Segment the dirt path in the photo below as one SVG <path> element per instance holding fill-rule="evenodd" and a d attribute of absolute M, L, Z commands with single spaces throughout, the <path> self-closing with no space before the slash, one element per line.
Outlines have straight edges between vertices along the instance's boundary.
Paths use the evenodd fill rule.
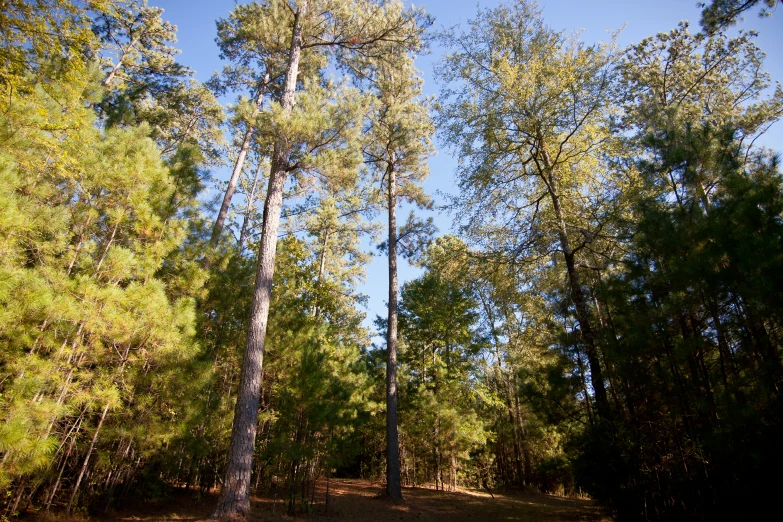
<path fill-rule="evenodd" d="M 534 493 L 495 494 L 494 501 L 488 493 L 471 491 L 445 492 L 422 488 L 404 488 L 405 504 L 396 505 L 380 498 L 381 485 L 359 480 L 333 479 L 330 484 L 330 501 L 328 517 L 325 513 L 325 492 L 323 486 L 319 484 L 312 513 L 289 517 L 284 515 L 286 507 L 282 501 L 264 497 L 253 497 L 253 522 L 296 520 L 370 522 L 414 521 L 421 522 L 437 521 L 462 522 L 503 521 L 547 522 L 564 521 L 611 521 L 593 501 L 563 498 Z M 129 522 L 176 521 L 186 522 L 206 521 L 217 499 L 215 495 L 207 495 L 198 499 L 179 490 L 171 499 L 161 505 L 147 504 L 130 506 L 106 516 L 89 518 L 94 522 L 114 521 Z M 27 520 L 58 520 L 50 518 L 27 518 Z"/>

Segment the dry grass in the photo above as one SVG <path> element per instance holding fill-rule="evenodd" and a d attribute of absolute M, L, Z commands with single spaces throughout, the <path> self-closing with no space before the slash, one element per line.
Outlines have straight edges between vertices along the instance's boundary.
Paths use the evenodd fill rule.
<path fill-rule="evenodd" d="M 380 497 L 381 485 L 361 480 L 333 479 L 330 484 L 330 502 L 328 516 L 325 510 L 325 484 L 319 484 L 312 513 L 289 517 L 284 515 L 286 507 L 282 501 L 269 497 L 252 497 L 252 522 L 295 520 L 372 522 L 413 521 L 422 522 L 446 520 L 456 522 L 509 521 L 541 522 L 570 521 L 611 521 L 593 501 L 565 498 L 529 492 L 495 494 L 494 501 L 488 493 L 472 491 L 445 492 L 424 488 L 404 488 L 405 503 L 400 504 L 391 503 Z M 90 522 L 118 521 L 125 522 L 179 521 L 186 522 L 206 521 L 217 500 L 216 495 L 197 496 L 180 491 L 164 503 L 130 505 L 104 516 L 89 517 Z M 77 522 L 75 517 L 63 518 L 28 515 L 22 519 L 31 522 Z"/>

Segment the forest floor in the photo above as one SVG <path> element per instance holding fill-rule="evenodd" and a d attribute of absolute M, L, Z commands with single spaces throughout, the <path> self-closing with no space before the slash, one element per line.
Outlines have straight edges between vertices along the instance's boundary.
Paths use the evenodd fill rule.
<path fill-rule="evenodd" d="M 284 515 L 286 507 L 282 500 L 271 497 L 252 497 L 252 522 L 296 520 L 369 522 L 415 521 L 420 522 L 447 520 L 456 522 L 509 521 L 543 522 L 568 521 L 611 521 L 610 517 L 593 501 L 560 497 L 530 492 L 494 492 L 494 500 L 488 493 L 465 490 L 446 492 L 420 487 L 403 489 L 405 502 L 399 505 L 380 498 L 381 485 L 364 480 L 332 479 L 330 483 L 330 501 L 328 515 L 325 511 L 325 482 L 317 488 L 312 512 L 291 517 Z M 33 522 L 115 522 L 137 522 L 170 521 L 186 522 L 207 521 L 218 495 L 203 495 L 198 499 L 194 494 L 178 490 L 167 502 L 129 505 L 103 516 L 85 517 L 45 517 L 23 516 L 21 520 Z"/>

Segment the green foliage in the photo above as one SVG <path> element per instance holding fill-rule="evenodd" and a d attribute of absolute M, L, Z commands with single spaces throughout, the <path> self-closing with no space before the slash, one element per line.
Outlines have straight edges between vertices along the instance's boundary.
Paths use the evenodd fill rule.
<path fill-rule="evenodd" d="M 179 193 L 145 127 L 103 131 L 94 126 L 85 99 L 72 97 L 76 89 L 64 83 L 61 88 L 39 86 L 3 117 L 2 127 L 9 134 L 2 147 L 3 204 L 2 241 L 3 249 L 0 330 L 3 379 L 0 413 L 2 417 L 3 486 L 18 477 L 45 478 L 58 460 L 79 459 L 68 443 L 82 428 L 87 430 L 104 406 L 111 412 L 100 441 L 107 445 L 123 440 L 141 454 L 156 449 L 173 434 L 177 424 L 168 424 L 176 414 L 171 371 L 194 355 L 194 301 L 186 294 L 175 298 L 167 293 L 166 279 L 172 283 L 189 274 L 171 273 L 159 280 L 158 273 L 166 259 L 183 243 L 187 225 L 177 217 L 173 199 L 187 200 L 193 196 Z"/>
<path fill-rule="evenodd" d="M 765 480 L 754 480 L 760 468 L 772 470 L 781 464 L 776 441 L 781 428 L 777 388 L 781 373 L 778 344 L 769 335 L 777 328 L 780 312 L 768 289 L 777 285 L 783 254 L 780 250 L 781 177 L 775 162 L 744 163 L 737 141 L 731 132 L 694 135 L 680 145 L 684 161 L 694 160 L 692 146 L 698 144 L 701 159 L 706 140 L 717 141 L 712 164 L 724 167 L 717 174 L 714 195 L 707 210 L 694 205 L 686 207 L 661 199 L 641 199 L 635 229 L 633 254 L 626 259 L 624 270 L 605 282 L 606 305 L 612 308 L 615 334 L 605 356 L 616 362 L 617 376 L 635 384 L 624 392 L 627 407 L 625 424 L 615 434 L 595 433 L 584 458 L 608 461 L 619 476 L 599 475 L 593 467 L 583 469 L 583 476 L 595 482 L 594 493 L 612 502 L 624 517 L 641 516 L 644 505 L 657 511 L 647 518 L 712 517 L 733 512 L 736 516 L 762 510 L 771 493 Z M 600 444 L 612 449 L 597 459 Z M 648 424 L 660 427 L 652 432 L 643 427 Z M 617 443 L 606 443 L 610 435 Z M 634 485 L 624 492 L 625 483 Z"/>
<path fill-rule="evenodd" d="M 633 218 L 622 224 L 629 237 L 624 261 L 597 286 L 597 298 L 612 326 L 605 333 L 604 357 L 616 386 L 618 421 L 612 425 L 593 426 L 585 434 L 578 467 L 580 478 L 591 493 L 614 507 L 621 517 L 668 520 L 747 516 L 764 510 L 772 491 L 758 473 L 777 468 L 782 460 L 776 442 L 781 429 L 778 383 L 780 378 L 779 310 L 767 290 L 778 285 L 781 259 L 781 180 L 777 158 L 747 144 L 780 115 L 780 88 L 763 100 L 766 75 L 760 71 L 761 53 L 745 34 L 737 38 L 690 36 L 685 26 L 632 47 L 623 69 L 632 101 L 627 111 L 642 152 L 637 163 L 645 187 L 633 201 Z"/>
<path fill-rule="evenodd" d="M 361 327 L 361 316 L 352 309 L 350 293 L 325 289 L 324 284 L 341 272 L 335 270 L 330 277 L 319 281 L 320 259 L 300 240 L 288 236 L 279 246 L 273 305 L 269 321 L 256 453 L 255 483 L 264 488 L 284 488 L 292 495 L 306 499 L 310 487 L 323 469 L 338 466 L 352 455 L 352 435 L 359 418 L 374 407 L 367 400 L 368 387 L 359 349 L 367 343 L 368 332 Z M 208 378 L 200 381 L 194 395 L 207 398 L 191 404 L 187 428 L 173 445 L 174 449 L 164 460 L 166 469 L 173 473 L 172 463 L 186 459 L 172 479 L 188 484 L 197 483 L 200 488 L 211 488 L 218 482 L 213 463 L 223 460 L 228 448 L 234 404 L 232 394 L 237 383 L 241 352 L 236 348 L 243 344 L 252 293 L 253 261 L 236 255 L 219 267 L 208 283 L 209 294 L 200 307 L 206 311 L 200 326 L 205 345 L 200 364 L 211 368 Z M 318 314 L 312 313 L 317 303 Z"/>
<path fill-rule="evenodd" d="M 477 305 L 455 281 L 445 279 L 437 271 L 428 271 L 420 278 L 406 283 L 401 291 L 400 322 L 400 334 L 404 342 L 400 357 L 404 379 L 401 403 L 401 427 L 406 443 L 406 455 L 420 455 L 418 466 L 420 476 L 412 478 L 414 483 L 432 477 L 443 482 L 444 470 L 448 468 L 451 474 L 451 483 L 456 484 L 458 467 L 464 468 L 472 451 L 484 445 L 487 439 L 483 420 L 479 416 L 480 396 L 473 381 L 477 374 L 476 363 L 482 340 L 475 331 L 477 316 L 474 310 Z M 417 464 L 405 462 L 415 470 Z"/>
<path fill-rule="evenodd" d="M 93 20 L 92 30 L 101 43 L 97 57 L 104 74 L 102 84 L 106 91 L 100 107 L 108 125 L 138 125 L 146 122 L 165 156 L 171 155 L 180 147 L 189 145 L 198 147 L 208 163 L 220 165 L 223 139 L 220 127 L 223 120 L 223 112 L 213 93 L 203 85 L 193 79 L 193 71 L 176 62 L 175 57 L 179 51 L 170 44 L 176 42 L 176 27 L 162 18 L 163 9 L 148 6 L 146 0 L 111 3 L 106 9 L 97 12 Z"/>
<path fill-rule="evenodd" d="M 218 19 L 217 24 L 217 36 L 216 40 L 221 52 L 221 58 L 230 62 L 221 72 L 210 80 L 210 85 L 219 95 L 228 92 L 248 92 L 252 95 L 257 95 L 260 89 L 269 89 L 275 98 L 279 98 L 286 66 L 294 15 L 287 3 L 279 0 L 272 0 L 237 5 L 227 19 Z M 314 50 L 304 55 L 299 67 L 303 77 L 312 77 L 324 64 L 325 57 L 323 53 Z"/>
<path fill-rule="evenodd" d="M 372 105 L 363 145 L 365 161 L 375 174 L 381 184 L 389 184 L 390 170 L 396 174 L 395 201 L 413 203 L 422 208 L 432 206 L 429 198 L 423 191 L 420 185 L 429 173 L 426 159 L 433 154 L 431 138 L 435 128 L 429 114 L 430 105 L 428 99 L 422 99 L 422 85 L 410 57 L 405 56 L 394 63 L 381 65 L 374 80 L 377 90 L 377 97 Z"/>
<path fill-rule="evenodd" d="M 610 48 L 587 48 L 546 27 L 533 4 L 520 2 L 481 12 L 468 31 L 444 36 L 452 50 L 441 66 L 447 84 L 438 113 L 444 138 L 461 156 L 458 172 L 462 193 L 453 199 L 453 208 L 461 212 L 464 236 L 483 249 L 485 261 L 507 281 L 476 273 L 489 335 L 498 350 L 496 376 L 506 364 L 515 370 L 501 379 L 499 398 L 505 395 L 514 431 L 497 424 L 497 439 L 513 445 L 511 463 L 538 470 L 540 487 L 551 488 L 555 476 L 564 488 L 573 487 L 572 466 L 581 485 L 627 519 L 713 518 L 730 512 L 739 517 L 751 512 L 771 493 L 749 470 L 765 454 L 771 469 L 779 464 L 779 452 L 771 444 L 780 427 L 777 387 L 780 364 L 777 310 L 765 289 L 774 287 L 779 269 L 779 179 L 777 159 L 752 144 L 781 115 L 781 88 L 768 89 L 769 79 L 762 69 L 763 53 L 753 44 L 753 32 L 737 36 L 689 34 L 686 24 L 633 46 L 617 61 Z M 560 451 L 547 455 L 536 447 L 549 438 Z M 498 471 L 505 470 L 502 442 L 494 456 Z M 525 439 L 515 421 L 522 412 Z M 522 469 L 515 474 L 529 480 L 532 472 Z M 619 83 L 612 82 L 612 71 L 620 72 Z"/>
<path fill-rule="evenodd" d="M 86 72 L 88 61 L 81 53 L 96 46 L 95 38 L 89 29 L 84 3 L 58 0 L 13 0 L 4 3 L 0 12 L 0 29 L 2 36 L 0 47 L 0 84 L 3 90 L 3 111 L 7 108 L 9 99 L 21 93 L 26 93 L 35 86 L 36 80 L 46 76 L 47 63 L 55 62 L 64 64 L 71 82 Z M 106 7 L 111 2 L 93 1 L 88 5 L 99 10 Z"/>
<path fill-rule="evenodd" d="M 458 485 L 476 487 L 524 484 L 554 492 L 573 492 L 575 488 L 571 465 L 573 452 L 565 447 L 569 432 L 579 431 L 580 406 L 571 398 L 569 385 L 547 382 L 548 370 L 562 377 L 563 366 L 550 346 L 557 339 L 548 332 L 553 328 L 542 302 L 516 292 L 513 273 L 469 248 L 455 236 L 445 236 L 435 241 L 422 257 L 424 275 L 403 285 L 400 307 L 400 418 L 402 479 L 409 485 L 437 481 L 439 487 L 452 489 Z M 382 442 L 373 436 L 383 426 L 370 418 L 361 431 L 366 450 L 361 456 L 364 474 L 378 468 Z M 376 400 L 383 400 L 382 350 L 367 354 L 369 369 L 374 378 Z M 386 329 L 386 321 L 378 319 L 378 325 Z M 568 417 L 562 414 L 563 407 L 568 408 Z"/>
<path fill-rule="evenodd" d="M 774 10 L 777 0 L 712 0 L 710 4 L 700 3 L 699 6 L 703 8 L 701 20 L 701 24 L 704 30 L 711 34 L 726 28 L 737 23 L 740 16 L 745 12 L 752 9 L 759 4 L 763 4 L 764 6 L 759 13 L 759 17 L 770 16 L 770 10 Z"/>

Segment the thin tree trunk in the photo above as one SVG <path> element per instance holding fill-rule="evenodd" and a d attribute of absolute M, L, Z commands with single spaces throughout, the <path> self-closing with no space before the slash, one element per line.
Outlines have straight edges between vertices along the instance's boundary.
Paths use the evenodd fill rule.
<path fill-rule="evenodd" d="M 72 508 L 75 500 L 83 477 L 87 469 L 90 458 L 99 435 L 100 430 L 105 419 L 109 408 L 109 403 L 107 403 L 103 411 L 97 427 L 86 455 L 78 477 L 73 489 L 66 512 L 70 514 Z"/>
<path fill-rule="evenodd" d="M 495 348 L 495 361 L 494 366 L 498 384 L 503 384 L 509 417 L 512 427 L 512 433 L 515 457 L 515 465 L 519 480 L 528 485 L 531 475 L 531 467 L 529 449 L 526 442 L 519 409 L 519 402 L 518 395 L 509 378 L 505 375 L 501 363 L 500 342 L 495 327 L 495 319 L 492 310 L 480 292 L 479 296 L 490 324 L 492 337 Z M 514 413 L 512 406 L 512 396 L 516 398 L 516 409 Z"/>
<path fill-rule="evenodd" d="M 288 486 L 289 493 L 288 510 L 289 515 L 295 515 L 295 501 L 296 483 L 300 467 L 299 458 L 297 457 L 291 461 L 290 472 L 290 476 Z M 302 443 L 303 427 L 303 411 L 301 407 L 300 408 L 297 415 L 297 421 L 295 434 L 293 438 L 295 443 L 295 447 L 299 447 Z M 303 496 L 302 499 L 307 498 Z"/>
<path fill-rule="evenodd" d="M 113 81 L 118 71 L 122 68 L 125 57 L 130 50 L 134 47 L 138 40 L 135 37 L 123 51 L 116 64 L 113 66 L 111 70 L 107 75 L 103 82 L 103 87 L 109 87 Z"/>
<path fill-rule="evenodd" d="M 327 255 L 328 241 L 330 233 L 328 229 L 324 232 L 322 248 L 320 258 L 318 278 L 319 285 L 325 273 L 326 261 Z"/>
<path fill-rule="evenodd" d="M 456 456 L 452 447 L 451 464 L 451 469 L 450 473 L 451 477 L 451 482 L 450 486 L 452 491 L 456 491 L 457 485 L 457 463 Z"/>
<path fill-rule="evenodd" d="M 518 392 L 515 391 L 514 397 L 515 403 L 516 420 L 520 438 L 520 443 L 522 451 L 522 455 L 524 460 L 524 481 L 525 485 L 530 485 L 532 480 L 532 461 L 525 428 L 523 420 Z"/>
<path fill-rule="evenodd" d="M 214 224 L 210 242 L 213 246 L 216 245 L 224 227 L 231 201 L 235 192 L 238 180 L 243 168 L 245 160 L 251 144 L 254 128 L 248 123 L 239 151 L 219 212 Z M 259 110 L 262 104 L 266 86 L 269 81 L 269 73 L 267 73 L 262 83 L 259 87 L 256 99 L 256 111 Z M 298 69 L 298 62 L 296 65 Z"/>
<path fill-rule="evenodd" d="M 411 445 L 412 461 L 412 486 L 415 487 L 417 486 L 416 462 L 415 445 L 415 444 Z"/>
<path fill-rule="evenodd" d="M 526 476 L 523 466 L 522 457 L 522 452 L 520 440 L 519 428 L 512 403 L 512 395 L 510 382 L 508 382 L 508 379 L 504 379 L 506 382 L 505 390 L 507 411 L 512 430 L 512 438 L 514 454 L 514 460 L 517 481 L 521 484 L 525 484 Z"/>
<path fill-rule="evenodd" d="M 64 384 L 56 404 L 59 409 L 64 400 L 68 390 L 72 378 L 73 372 L 73 367 L 71 367 L 67 376 Z M 56 421 L 56 416 L 53 416 L 47 428 L 47 430 L 42 440 L 47 439 L 50 435 Z"/>
<path fill-rule="evenodd" d="M 247 203 L 243 219 L 238 246 L 238 252 L 241 253 L 249 231 L 250 219 L 250 215 L 253 210 L 255 201 L 255 195 L 259 178 L 264 164 L 259 157 L 259 163 L 251 188 L 251 190 L 247 198 Z"/>
<path fill-rule="evenodd" d="M 325 515 L 328 516 L 328 511 L 330 500 L 330 481 L 331 469 L 327 468 L 326 484 L 325 505 Z"/>
<path fill-rule="evenodd" d="M 397 389 L 397 322 L 398 292 L 397 257 L 396 190 L 396 173 L 392 164 L 387 168 L 388 192 L 388 227 L 389 234 L 388 247 L 389 289 L 386 388 L 386 397 L 387 413 L 386 420 L 387 448 L 386 493 L 389 498 L 395 500 L 402 500 L 400 472 L 397 411 L 398 394 Z"/>
<path fill-rule="evenodd" d="M 17 511 L 19 503 L 24 495 L 25 490 L 29 479 L 26 477 L 22 479 L 22 480 L 17 488 L 17 493 L 16 493 L 14 502 L 10 504 L 6 512 L 8 514 L 13 517 Z"/>
<path fill-rule="evenodd" d="M 328 228 L 324 233 L 319 265 L 319 270 L 316 282 L 316 288 L 320 290 L 325 272 L 327 255 L 328 243 L 330 233 Z M 317 296 L 316 297 L 316 302 L 313 308 L 313 316 L 318 317 L 321 311 L 318 305 Z"/>
<path fill-rule="evenodd" d="M 591 374 L 591 384 L 593 388 L 598 415 L 607 421 L 611 416 L 606 389 L 598 356 L 597 346 L 590 319 L 586 298 L 582 289 L 580 278 L 575 265 L 575 255 L 568 238 L 564 215 L 560 203 L 559 196 L 553 192 L 554 186 L 550 179 L 550 194 L 558 224 L 558 231 L 560 243 L 565 259 L 571 294 L 580 328 L 581 336 L 584 343 Z"/>
<path fill-rule="evenodd" d="M 281 214 L 284 184 L 287 176 L 288 144 L 281 138 L 275 144 L 263 217 L 262 234 L 258 259 L 255 285 L 247 336 L 246 348 L 243 361 L 233 424 L 226 476 L 221 497 L 212 515 L 212 519 L 231 518 L 244 518 L 250 513 L 250 483 L 257 424 L 257 417 L 263 364 L 264 346 L 270 303 L 278 232 Z M 304 0 L 295 16 L 293 27 L 290 55 L 281 104 L 286 114 L 293 109 L 299 62 L 302 46 L 302 26 L 301 17 L 307 12 L 308 2 Z"/>
<path fill-rule="evenodd" d="M 100 259 L 96 267 L 95 271 L 96 275 L 100 270 L 101 267 L 112 244 L 119 226 L 120 222 L 118 221 L 115 225 L 113 229 L 109 239 L 104 249 Z"/>
<path fill-rule="evenodd" d="M 552 171 L 553 167 L 546 151 L 542 149 L 541 157 L 543 169 L 539 168 L 540 175 L 547 187 L 555 214 L 560 244 L 566 263 L 572 300 L 574 304 L 582 338 L 591 372 L 591 382 L 594 392 L 598 416 L 606 420 L 610 419 L 611 414 L 599 359 L 597 345 L 591 322 L 586 298 L 582 289 L 580 278 L 575 265 L 575 253 L 570 243 L 567 231 L 564 212 L 561 205 L 560 196 L 557 192 L 558 188 L 557 180 Z"/>
<path fill-rule="evenodd" d="M 83 410 L 70 432 L 66 436 L 66 440 L 71 435 L 71 439 L 66 453 L 63 458 L 57 480 L 53 486 L 48 499 L 45 509 L 48 512 L 58 489 L 65 469 L 67 465 L 67 461 L 73 448 L 81 426 L 85 412 L 85 410 Z"/>
<path fill-rule="evenodd" d="M 576 360 L 580 375 L 580 382 L 585 399 L 584 401 L 587 418 L 591 424 L 595 422 L 595 418 L 593 412 L 587 386 L 586 374 L 580 350 L 575 346 Z"/>
<path fill-rule="evenodd" d="M 103 87 L 108 87 L 112 82 L 117 72 L 121 66 L 122 64 L 122 60 L 121 58 L 118 62 L 112 69 L 108 74 L 103 83 Z"/>

